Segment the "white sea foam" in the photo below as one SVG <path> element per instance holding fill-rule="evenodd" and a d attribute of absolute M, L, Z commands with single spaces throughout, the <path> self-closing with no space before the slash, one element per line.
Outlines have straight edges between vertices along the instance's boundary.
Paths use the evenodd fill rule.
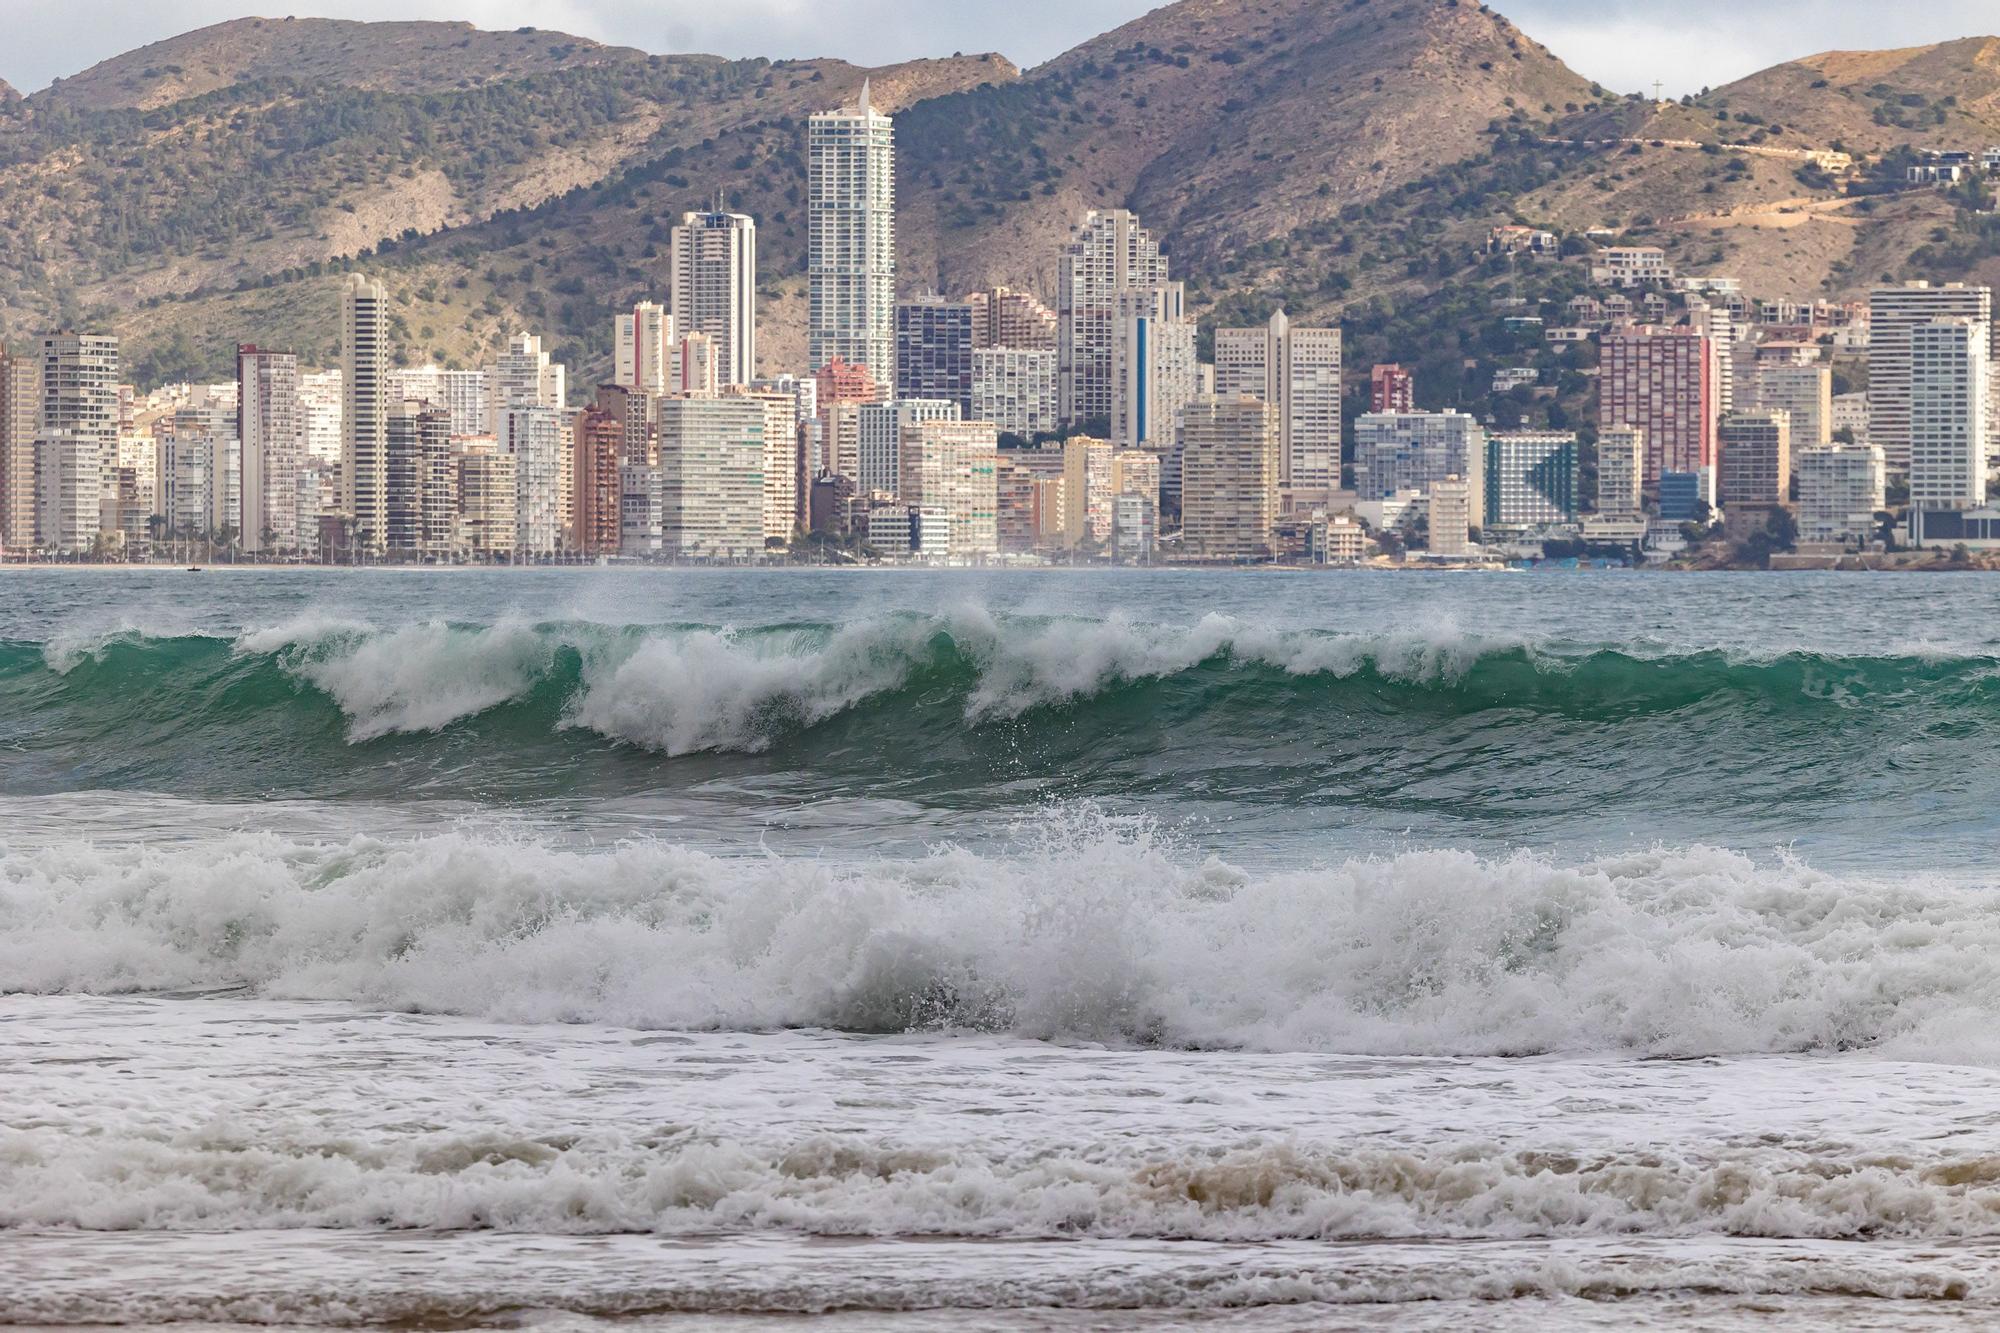
<path fill-rule="evenodd" d="M 180 1134 L 73 1134 L 60 1127 L 0 1131 L 0 1227 L 72 1226 L 95 1230 L 253 1229 L 266 1227 L 484 1229 L 560 1234 L 789 1230 L 824 1235 L 1155 1238 L 1244 1241 L 1439 1237 L 1517 1239 L 1558 1235 L 1711 1234 L 1793 1239 L 1993 1237 L 2000 1234 L 2000 1158 L 1901 1159 L 1766 1148 L 1733 1148 L 1698 1157 L 1679 1149 L 1569 1152 L 1468 1144 L 1441 1151 L 1272 1145 L 1177 1153 L 1143 1144 L 1004 1149 L 916 1146 L 823 1132 L 781 1143 L 741 1142 L 707 1129 L 688 1135 L 631 1135 L 622 1128 L 540 1137 L 473 1129 L 407 1133 L 377 1139 L 346 1132 L 248 1136 L 219 1124 Z"/>
<path fill-rule="evenodd" d="M 870 697 L 904 684 L 917 665 L 927 632 L 920 623 L 860 623 L 827 636 L 810 630 L 748 636 L 705 630 L 649 638 L 626 656 L 603 662 L 585 674 L 584 689 L 570 716 L 573 723 L 609 737 L 675 755 L 710 749 L 756 751 L 767 748 L 783 729 L 821 722 Z"/>
<path fill-rule="evenodd" d="M 2000 1063 L 2000 900 L 1976 889 L 1838 879 L 1791 860 L 1769 864 L 1715 849 L 1653 850 L 1570 867 L 1525 854 L 1494 860 L 1440 850 L 1258 876 L 1180 856 L 1145 834 L 1075 813 L 1049 815 L 1038 841 L 1009 856 L 947 849 L 920 860 L 840 864 L 794 859 L 728 859 L 651 841 L 590 853 L 465 831 L 405 842 L 357 838 L 330 847 L 247 833 L 160 846 L 23 848 L 0 853 L 0 977 L 9 991 L 107 991 L 247 984 L 271 993 L 524 1020 L 585 1020 L 668 1028 L 832 1027 L 865 1030 L 963 1026 L 1049 1037 L 1355 1053 L 1502 1054 L 1545 1051 L 1628 1051 L 1665 1055 L 1859 1048 L 1945 1062 Z"/>
<path fill-rule="evenodd" d="M 396 733 L 434 731 L 523 696 L 547 673 L 565 640 L 523 622 L 505 622 L 474 629 L 433 621 L 384 630 L 318 617 L 242 636 L 235 646 L 243 653 L 276 653 L 294 674 L 335 700 L 349 720 L 349 740 L 361 742 Z"/>

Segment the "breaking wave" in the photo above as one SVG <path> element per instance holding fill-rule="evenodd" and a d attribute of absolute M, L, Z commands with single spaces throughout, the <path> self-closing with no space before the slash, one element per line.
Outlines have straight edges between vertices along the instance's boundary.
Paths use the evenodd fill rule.
<path fill-rule="evenodd" d="M 331 730 L 352 746 L 495 719 L 520 743 L 576 731 L 663 754 L 766 751 L 837 717 L 870 724 L 892 739 L 934 726 L 997 727 L 1041 710 L 1064 709 L 1071 724 L 1118 728 L 1121 708 L 1170 703 L 1188 714 L 1223 708 L 1266 725 L 1300 724 L 1332 710 L 1353 714 L 1420 711 L 1442 719 L 1505 709 L 1585 721 L 1618 721 L 1699 709 L 1831 717 L 1916 706 L 1988 719 L 2000 709 L 2000 670 L 1994 659 L 1913 652 L 1851 657 L 1798 651 L 1752 661 L 1720 651 L 1649 651 L 1485 639 L 1454 633 L 1363 636 L 1260 629 L 1215 614 L 1178 628 L 1122 620 L 1000 619 L 972 609 L 953 616 L 901 616 L 737 630 L 724 626 L 617 627 L 580 623 L 461 625 L 434 621 L 389 628 L 316 618 L 226 639 L 186 633 L 156 637 L 134 630 L 36 643 L 0 643 L 0 702 L 43 711 L 81 739 L 136 725 L 219 732 L 259 724 L 310 734 Z"/>
<path fill-rule="evenodd" d="M 1718 849 L 1653 850 L 1571 865 L 1524 853 L 1495 859 L 1441 850 L 1255 874 L 1183 853 L 1141 824 L 1075 809 L 1049 812 L 1020 847 L 987 855 L 950 847 L 913 859 L 842 863 L 784 857 L 726 858 L 652 840 L 587 852 L 465 830 L 404 842 L 361 837 L 325 845 L 248 832 L 170 844 L 0 849 L 0 985 L 9 992 L 111 992 L 246 986 L 273 997 L 340 999 L 403 1010 L 684 1029 L 977 1030 L 1065 1040 L 1361 1054 L 1493 1055 L 1605 1051 L 1662 1056 L 1869 1049 L 1898 1058 L 2000 1064 L 2000 898 L 1976 888 L 1839 879 L 1791 859 L 1768 864 Z"/>

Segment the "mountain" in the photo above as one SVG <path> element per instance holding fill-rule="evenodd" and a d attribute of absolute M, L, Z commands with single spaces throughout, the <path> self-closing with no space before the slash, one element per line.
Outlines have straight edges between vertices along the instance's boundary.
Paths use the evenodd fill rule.
<path fill-rule="evenodd" d="M 1674 104 L 1614 95 L 1581 77 L 1500 14 L 1472 0 L 1178 0 L 1027 72 L 990 53 L 865 70 L 839 61 L 657 56 L 546 31 L 482 32 L 463 24 L 239 19 L 117 57 L 0 110 L 0 272 L 0 331 L 18 335 L 55 322 L 118 328 L 139 378 L 222 373 L 238 336 L 331 358 L 340 273 L 359 262 L 391 285 L 403 356 L 467 363 L 486 358 L 515 327 L 544 331 L 586 384 L 608 361 L 609 310 L 666 288 L 667 227 L 717 194 L 760 219 L 762 349 L 773 367 L 803 358 L 805 116 L 852 99 L 864 78 L 898 121 L 900 266 L 905 289 L 959 291 L 998 280 L 1053 296 L 1056 249 L 1084 208 L 1129 205 L 1164 238 L 1199 310 L 1216 320 L 1258 320 L 1281 304 L 1303 319 L 1342 319 L 1358 366 L 1380 355 L 1418 362 L 1427 399 L 1468 400 L 1496 358 L 1529 352 L 1499 337 L 1496 310 L 1562 302 L 1584 286 L 1581 262 L 1523 267 L 1481 255 L 1488 228 L 1511 220 L 1661 243 L 1685 270 L 1738 275 L 1755 293 L 1806 297 L 1856 291 L 1884 273 L 1979 277 L 2000 264 L 2000 242 L 1968 198 L 1896 189 L 1913 147 L 2000 143 L 2000 43 L 1986 38 L 1902 51 L 1811 56 Z M 1814 162 L 1817 149 L 1870 155 L 1859 182 L 1835 181 Z"/>
<path fill-rule="evenodd" d="M 0 103 L 19 101 L 22 96 L 5 80 L 0 78 Z"/>
<path fill-rule="evenodd" d="M 445 89 L 461 89 L 584 68 L 645 63 L 645 53 L 527 27 L 513 32 L 486 32 L 460 22 L 360 22 L 307 18 L 244 18 L 190 32 L 107 60 L 73 77 L 57 81 L 44 100 L 81 109 L 152 109 L 248 83 L 277 79 L 334 83 L 347 88 L 419 95 Z"/>
<path fill-rule="evenodd" d="M 2000 141 L 2000 38 L 1980 37 L 1921 47 L 1873 52 L 1833 51 L 1781 64 L 1724 87 L 1702 99 L 1702 105 L 1754 113 L 1770 124 L 1808 126 L 1828 139 L 1839 138 L 1855 151 L 1886 152 L 1903 143 L 1948 143 Z"/>

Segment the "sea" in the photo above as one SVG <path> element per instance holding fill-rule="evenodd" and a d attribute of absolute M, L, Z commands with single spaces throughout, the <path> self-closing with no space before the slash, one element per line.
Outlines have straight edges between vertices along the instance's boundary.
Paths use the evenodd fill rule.
<path fill-rule="evenodd" d="M 218 568 L 0 571 L 0 1325 L 177 1328 L 676 1330 L 1930 1329 L 2000 1324 L 2000 582 L 1982 574 L 551 569 L 286 571 Z"/>

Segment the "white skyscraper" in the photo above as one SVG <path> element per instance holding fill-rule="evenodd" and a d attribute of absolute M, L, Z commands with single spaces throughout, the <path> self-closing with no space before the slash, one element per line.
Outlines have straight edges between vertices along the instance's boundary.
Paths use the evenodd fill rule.
<path fill-rule="evenodd" d="M 506 409 L 501 414 L 500 452 L 513 460 L 515 485 L 516 553 L 522 559 L 547 558 L 561 548 L 564 524 L 563 503 L 565 488 L 564 431 L 561 411 L 549 405 L 529 404 Z"/>
<path fill-rule="evenodd" d="M 1062 253 L 1059 272 L 1058 343 L 1059 409 L 1064 421 L 1074 427 L 1110 422 L 1114 394 L 1112 348 L 1119 293 L 1155 287 L 1169 281 L 1168 264 L 1152 235 L 1125 209 L 1088 212 Z"/>
<path fill-rule="evenodd" d="M 662 554 L 673 559 L 750 559 L 765 549 L 764 488 L 766 408 L 757 399 L 744 395 L 702 398 L 667 398 L 660 403 L 659 466 L 648 470 L 656 478 Z"/>
<path fill-rule="evenodd" d="M 508 350 L 499 357 L 487 379 L 496 428 L 504 411 L 515 408 L 537 406 L 566 410 L 566 367 L 552 361 L 550 354 L 544 350 L 539 336 L 521 332 L 510 339 Z"/>
<path fill-rule="evenodd" d="M 387 537 L 387 479 L 386 430 L 389 358 L 387 292 L 381 283 L 353 273 L 342 294 L 342 436 L 341 467 L 342 507 L 353 520 L 357 548 L 380 552 Z"/>
<path fill-rule="evenodd" d="M 1992 295 L 1990 288 L 1948 284 L 1939 287 L 1920 281 L 1875 288 L 1870 295 L 1869 388 L 1869 440 L 1883 449 L 1887 469 L 1893 473 L 1913 470 L 1913 371 L 1911 342 L 1917 330 L 1943 319 L 1971 319 L 1985 334 L 1991 351 Z"/>
<path fill-rule="evenodd" d="M 300 375 L 298 392 L 299 408 L 300 454 L 302 462 L 316 463 L 337 471 L 343 456 L 343 371 L 336 369 Z M 336 495 L 334 504 L 342 503 Z"/>
<path fill-rule="evenodd" d="M 1183 284 L 1168 281 L 1157 286 L 1119 292 L 1115 298 L 1112 344 L 1113 386 L 1110 439 L 1118 447 L 1146 447 L 1163 454 L 1172 451 L 1179 414 L 1198 395 L 1200 375 L 1194 322 L 1186 316 Z"/>
<path fill-rule="evenodd" d="M 808 125 L 809 310 L 809 363 L 815 373 L 835 357 L 866 366 L 878 383 L 893 384 L 895 279 L 894 133 L 891 117 L 874 112 L 865 80 L 856 107 L 812 114 Z"/>
<path fill-rule="evenodd" d="M 654 302 L 639 302 L 631 311 L 614 316 L 614 383 L 622 387 L 655 394 L 669 392 L 675 375 L 673 358 L 676 339 L 676 317 Z"/>
<path fill-rule="evenodd" d="M 1911 329 L 1904 344 L 1908 355 L 1908 431 L 1910 504 L 1912 511 L 1971 510 L 1985 505 L 1987 497 L 1986 425 L 1990 418 L 1990 334 L 1986 321 L 1957 317 L 1924 324 Z"/>
<path fill-rule="evenodd" d="M 719 385 L 748 385 L 756 375 L 756 223 L 750 216 L 719 211 L 689 212 L 672 232 L 671 306 L 675 323 L 680 333 L 700 332 L 713 340 L 716 348 Z"/>
<path fill-rule="evenodd" d="M 39 523 L 42 542 L 68 554 L 87 553 L 93 548 L 99 530 L 101 493 L 104 464 L 102 445 L 93 435 L 73 430 L 44 428 L 36 443 L 36 470 L 39 486 Z"/>

